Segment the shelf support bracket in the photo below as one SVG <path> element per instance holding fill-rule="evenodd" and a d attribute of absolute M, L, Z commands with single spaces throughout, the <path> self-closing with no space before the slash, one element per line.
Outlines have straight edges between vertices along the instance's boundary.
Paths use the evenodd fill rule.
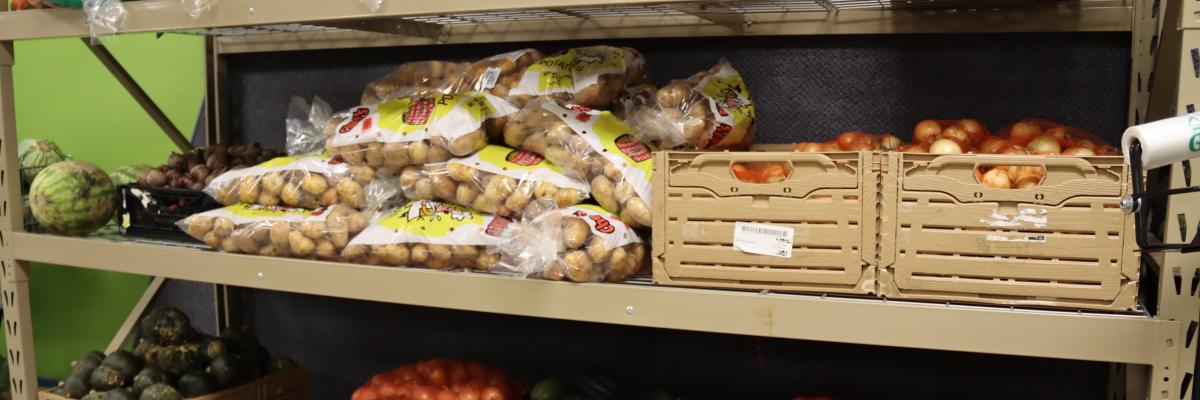
<path fill-rule="evenodd" d="M 193 147 L 190 142 L 169 119 L 165 114 L 126 70 L 122 67 L 117 59 L 101 44 L 91 44 L 88 38 L 81 38 L 82 43 L 89 48 L 96 57 L 147 113 L 150 117 L 167 135 L 181 151 L 190 151 Z"/>
<path fill-rule="evenodd" d="M 753 23 L 741 13 L 724 6 L 713 4 L 702 4 L 700 5 L 675 5 L 667 6 L 672 9 L 728 28 L 738 34 L 744 34 Z"/>
<path fill-rule="evenodd" d="M 165 281 L 164 277 L 153 277 L 150 283 L 121 326 L 105 351 L 106 355 L 121 349 L 132 337 L 135 330 L 137 329 L 138 323 L 144 315 L 148 307 L 160 290 Z"/>

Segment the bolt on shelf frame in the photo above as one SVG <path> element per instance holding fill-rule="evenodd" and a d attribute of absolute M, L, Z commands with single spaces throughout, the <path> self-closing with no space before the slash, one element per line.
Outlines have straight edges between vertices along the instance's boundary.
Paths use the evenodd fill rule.
<path fill-rule="evenodd" d="M 23 210 L 18 176 L 13 88 L 14 40 L 89 35 L 80 11 L 63 9 L 6 12 L 7 2 L 0 6 L 0 189 L 0 293 L 14 399 L 37 399 L 28 281 L 30 261 L 155 276 L 156 280 L 125 324 L 130 328 L 164 278 L 217 283 L 217 312 L 236 311 L 226 300 L 228 287 L 246 287 L 376 301 L 527 316 L 784 338 L 1109 362 L 1113 364 L 1108 399 L 1191 399 L 1200 313 L 1200 253 L 1150 255 L 1161 268 L 1156 314 L 1114 314 L 1013 309 L 819 296 L 671 288 L 640 284 L 570 284 L 495 276 L 227 254 L 184 248 L 107 240 L 58 237 L 23 232 Z M 357 47 L 651 37 L 1046 31 L 1131 31 L 1130 124 L 1187 111 L 1200 101 L 1200 4 L 1192 0 L 1120 0 L 1040 1 L 938 0 L 915 2 L 859 0 L 664 1 L 660 0 L 466 0 L 447 2 L 388 0 L 373 14 L 353 0 L 224 0 L 196 20 L 186 16 L 174 0 L 148 0 L 124 4 L 130 16 L 122 32 L 181 32 L 204 35 L 207 74 L 206 143 L 226 143 L 229 136 L 224 54 Z M 1173 201 L 1167 207 L 1167 232 L 1183 231 L 1200 223 L 1200 201 Z M 1187 163 L 1170 167 L 1172 187 L 1192 184 Z M 446 296 L 449 286 L 477 297 Z M 152 102 L 138 102 L 154 116 Z M 1158 90 L 1150 90 L 1156 75 Z M 124 327 L 116 339 L 128 336 Z"/>

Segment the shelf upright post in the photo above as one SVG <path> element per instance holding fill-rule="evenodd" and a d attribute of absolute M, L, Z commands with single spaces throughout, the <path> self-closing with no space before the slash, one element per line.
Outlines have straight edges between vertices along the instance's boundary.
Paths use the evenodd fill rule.
<path fill-rule="evenodd" d="M 1143 63 L 1141 74 L 1134 77 L 1143 97 L 1139 104 L 1130 104 L 1140 110 L 1140 123 L 1175 116 L 1195 113 L 1200 101 L 1200 5 L 1195 1 L 1165 0 L 1139 0 L 1135 7 L 1155 14 L 1162 13 L 1156 29 L 1139 32 L 1135 21 L 1134 43 L 1135 73 L 1139 62 Z M 1157 311 L 1154 318 L 1178 322 L 1177 328 L 1163 334 L 1155 346 L 1155 361 L 1148 372 L 1149 388 L 1146 398 L 1172 400 L 1192 400 L 1195 393 L 1197 353 L 1200 343 L 1200 253 L 1167 252 L 1162 254 L 1158 282 L 1146 282 L 1158 285 Z M 1200 197 L 1196 194 L 1173 195 L 1167 199 L 1162 235 L 1163 241 L 1174 243 L 1190 241 L 1200 227 Z M 1170 165 L 1170 188 L 1190 187 L 1200 184 L 1200 174 L 1193 178 L 1192 165 L 1200 167 L 1200 158 Z"/>
<path fill-rule="evenodd" d="M 0 153 L 4 161 L 0 168 L 0 192 L 4 197 L 0 202 L 0 273 L 0 294 L 4 312 L 3 328 L 6 339 L 8 363 L 11 379 L 10 384 L 13 399 L 33 400 L 37 398 L 37 379 L 33 346 L 29 291 L 29 263 L 16 260 L 10 233 L 23 231 L 24 215 L 20 184 L 15 117 L 13 66 L 15 62 L 14 41 L 0 41 Z M 0 6 L 1 13 L 7 6 Z"/>

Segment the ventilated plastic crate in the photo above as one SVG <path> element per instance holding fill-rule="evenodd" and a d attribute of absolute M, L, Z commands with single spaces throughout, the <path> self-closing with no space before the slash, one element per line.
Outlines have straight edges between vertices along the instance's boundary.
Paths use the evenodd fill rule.
<path fill-rule="evenodd" d="M 653 281 L 661 285 L 820 293 L 870 294 L 875 290 L 876 247 L 880 158 L 888 157 L 867 152 L 803 153 L 791 151 L 695 152 L 668 151 L 656 153 L 654 179 Z M 733 246 L 737 222 L 764 224 L 794 229 L 792 255 L 788 258 L 747 253 Z M 792 166 L 786 180 L 774 183 L 751 183 L 739 181 L 732 171 L 734 163 L 783 162 Z"/>
<path fill-rule="evenodd" d="M 1129 192 L 1128 167 L 1121 157 L 1078 157 L 991 155 L 898 154 L 885 169 L 884 188 L 883 198 L 894 196 L 897 206 L 882 215 L 879 294 L 889 298 L 1079 309 L 1130 310 L 1136 305 L 1140 260 L 1133 233 L 1133 217 L 1119 207 L 1120 199 Z M 1028 189 L 995 189 L 982 186 L 976 176 L 976 168 L 996 166 L 1044 166 L 1046 174 L 1038 186 Z M 894 240 L 887 237 L 894 231 Z"/>

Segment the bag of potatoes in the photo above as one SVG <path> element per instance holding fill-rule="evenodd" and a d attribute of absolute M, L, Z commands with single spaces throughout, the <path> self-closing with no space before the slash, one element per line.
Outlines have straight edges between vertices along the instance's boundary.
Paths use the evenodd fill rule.
<path fill-rule="evenodd" d="M 347 165 L 338 160 L 319 156 L 300 156 L 296 157 L 278 157 L 253 167 L 228 171 L 213 179 L 205 189 L 206 193 L 224 205 L 243 203 L 270 206 L 296 207 L 310 209 L 338 204 L 343 204 L 356 209 L 364 207 L 366 203 L 364 188 L 375 177 L 375 171 L 370 167 Z"/>
<path fill-rule="evenodd" d="M 229 206 L 192 215 L 178 222 L 180 229 L 214 249 L 226 252 L 298 258 L 314 258 L 326 260 L 339 260 L 342 252 L 351 239 L 367 226 L 368 216 L 347 206 L 337 205 L 313 210 L 243 204 Z"/>
<path fill-rule="evenodd" d="M 562 168 L 567 176 L 586 180 L 591 185 L 591 197 L 607 210 L 617 215 L 627 224 L 634 227 L 649 227 L 652 223 L 650 211 L 652 160 L 653 147 L 634 139 L 631 128 L 607 111 L 598 111 L 582 107 L 562 104 L 547 98 L 538 98 L 511 119 L 504 132 L 505 142 L 510 146 L 543 154 L 549 160 Z"/>
<path fill-rule="evenodd" d="M 722 60 L 711 69 L 696 74 L 685 80 L 675 80 L 657 91 L 653 106 L 642 108 L 633 114 L 630 122 L 643 140 L 657 143 L 663 148 L 686 147 L 700 149 L 745 149 L 751 142 L 755 131 L 756 113 L 747 86 L 736 70 L 726 60 Z"/>
<path fill-rule="evenodd" d="M 610 213 L 594 205 L 577 205 L 549 211 L 525 222 L 517 223 L 502 231 L 496 250 L 503 254 L 502 260 L 492 271 L 557 280 L 568 280 L 577 282 L 622 281 L 639 272 L 646 264 L 646 247 L 635 232 Z"/>
<path fill-rule="evenodd" d="M 342 253 L 346 261 L 375 265 L 402 266 L 417 266 L 442 270 L 458 268 L 488 270 L 500 259 L 500 254 L 487 248 L 496 244 L 497 236 L 510 223 L 508 219 L 437 201 L 417 200 L 409 203 L 384 215 L 354 238 Z"/>
<path fill-rule="evenodd" d="M 509 90 L 509 99 L 519 105 L 523 106 L 535 97 L 548 95 L 558 99 L 593 108 L 606 108 L 623 90 L 627 84 L 644 82 L 646 77 L 645 61 L 642 55 L 635 50 L 628 48 L 608 46 L 590 46 L 570 49 L 542 59 L 527 68 L 516 85 Z"/>
<path fill-rule="evenodd" d="M 373 105 L 391 98 L 404 97 L 422 93 L 449 93 L 463 78 L 468 67 L 468 63 L 458 63 L 442 61 L 419 61 L 402 64 L 390 74 L 385 77 L 370 83 L 366 86 L 361 101 L 363 105 Z"/>
<path fill-rule="evenodd" d="M 524 49 L 487 57 L 470 65 L 463 76 L 463 81 L 457 85 L 454 92 L 466 92 L 470 91 L 485 92 L 504 98 L 508 97 L 510 90 L 519 83 L 527 67 L 542 59 L 544 55 L 536 49 Z"/>
<path fill-rule="evenodd" d="M 365 165 L 378 169 L 383 168 L 394 174 L 405 166 L 442 162 L 452 157 L 465 157 L 486 146 L 488 138 L 487 130 L 501 132 L 506 117 L 518 111 L 516 107 L 505 100 L 486 93 L 470 92 L 462 94 L 429 94 L 387 100 L 377 105 L 365 105 L 357 107 L 329 126 L 327 146 L 330 154 L 354 165 Z"/>
<path fill-rule="evenodd" d="M 519 218 L 534 201 L 548 201 L 562 207 L 578 204 L 590 196 L 588 183 L 564 175 L 561 168 L 546 160 L 540 154 L 524 150 L 518 150 L 496 145 L 490 145 L 469 157 L 452 159 L 444 163 L 432 164 L 421 167 L 408 167 L 400 174 L 399 184 L 407 198 L 415 200 L 437 200 L 449 202 L 504 217 Z"/>

